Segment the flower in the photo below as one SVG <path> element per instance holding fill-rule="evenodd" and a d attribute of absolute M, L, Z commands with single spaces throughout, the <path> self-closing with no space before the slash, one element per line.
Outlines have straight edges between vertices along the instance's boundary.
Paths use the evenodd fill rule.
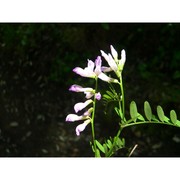
<path fill-rule="evenodd" d="M 102 72 L 101 66 L 102 62 L 101 58 L 99 55 L 95 61 L 95 64 L 93 61 L 89 60 L 88 61 L 87 67 L 83 69 L 79 67 L 74 68 L 73 71 L 74 72 L 79 75 L 83 77 L 96 78 L 98 78 L 102 80 L 111 83 L 109 82 L 118 83 L 118 80 L 116 79 L 111 78 Z"/>
<path fill-rule="evenodd" d="M 75 114 L 71 114 L 67 115 L 66 120 L 66 121 L 71 122 L 77 121 L 81 120 L 90 119 L 90 116 L 93 110 L 92 106 L 91 108 L 89 108 L 85 113 L 84 111 L 83 115 L 79 116 Z"/>
<path fill-rule="evenodd" d="M 110 67 L 102 67 L 102 71 L 105 72 L 107 72 L 114 71 L 119 78 L 122 71 L 126 60 L 126 56 L 124 48 L 121 52 L 121 59 L 118 59 L 118 54 L 117 52 L 112 45 L 110 47 L 111 51 L 111 55 L 109 52 L 108 56 L 104 51 L 100 50 L 101 54 L 107 62 Z"/>
<path fill-rule="evenodd" d="M 99 92 L 95 94 L 95 98 L 98 100 L 102 99 L 101 98 L 101 96 L 100 92 Z"/>
<path fill-rule="evenodd" d="M 83 109 L 91 103 L 94 101 L 91 99 L 88 100 L 83 103 L 83 102 L 76 103 L 74 106 L 74 109 L 76 113 L 77 113 Z"/>
<path fill-rule="evenodd" d="M 95 90 L 92 88 L 86 87 L 88 88 L 82 88 L 84 87 L 74 84 L 76 85 L 72 85 L 69 89 L 70 91 L 79 92 L 84 92 L 85 95 L 86 93 L 86 98 L 89 99 L 95 94 Z"/>
<path fill-rule="evenodd" d="M 81 124 L 76 127 L 76 135 L 79 136 L 82 131 L 85 131 L 83 130 L 87 127 L 86 126 L 92 121 L 89 119 L 85 121 Z"/>
<path fill-rule="evenodd" d="M 96 76 L 97 75 L 93 72 L 94 66 L 95 66 L 93 61 L 89 60 L 88 59 L 88 63 L 86 68 L 84 69 L 83 69 L 79 67 L 74 68 L 73 71 L 74 72 L 77 74 L 78 74 L 83 77 L 95 78 Z"/>
<path fill-rule="evenodd" d="M 72 122 L 82 120 L 87 119 L 87 116 L 82 116 L 84 115 L 80 116 L 79 116 L 75 114 L 69 114 L 68 116 L 67 114 L 66 121 Z"/>

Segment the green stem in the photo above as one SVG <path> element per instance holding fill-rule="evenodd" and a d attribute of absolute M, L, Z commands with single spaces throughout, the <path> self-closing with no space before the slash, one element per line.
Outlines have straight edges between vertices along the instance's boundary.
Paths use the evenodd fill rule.
<path fill-rule="evenodd" d="M 151 121 L 146 121 L 144 122 L 138 122 L 127 124 L 121 124 L 121 128 L 124 128 L 136 125 L 147 124 L 156 124 L 167 125 L 175 127 L 180 127 L 173 124 L 159 122 Z"/>
<path fill-rule="evenodd" d="M 117 143 L 117 138 L 119 137 L 121 132 L 123 129 L 120 125 L 120 127 L 118 131 L 117 135 L 116 135 L 111 148 L 108 153 L 107 156 L 108 157 L 112 156 L 113 152 L 113 148 L 114 148 L 116 141 Z"/>
<path fill-rule="evenodd" d="M 122 122 L 125 122 L 125 104 L 124 91 L 123 87 L 122 74 L 120 76 L 120 88 L 122 96 L 122 101 L 120 99 L 119 102 L 121 101 L 121 103 L 119 103 L 119 108 L 122 113 L 122 117 L 120 118 L 122 118 Z M 116 143 L 117 139 L 120 135 L 121 132 L 123 128 L 121 125 L 121 123 L 118 131 L 113 142 L 113 144 L 110 150 L 107 155 L 109 157 L 112 155 L 113 149 Z M 121 104 L 122 103 L 122 106 Z"/>
<path fill-rule="evenodd" d="M 95 115 L 96 105 L 96 98 L 94 95 L 93 108 L 93 109 L 91 121 L 92 136 L 93 145 L 95 154 L 95 158 L 96 157 L 98 156 L 97 151 L 97 149 L 95 141 L 95 137 L 94 122 Z M 98 79 L 96 77 L 95 82 L 95 94 L 97 91 Z"/>
<path fill-rule="evenodd" d="M 122 121 L 124 122 L 125 121 L 124 117 L 125 119 L 125 102 L 124 91 L 122 77 L 122 73 L 120 76 L 120 86 L 122 97 L 122 116 L 123 114 Z"/>

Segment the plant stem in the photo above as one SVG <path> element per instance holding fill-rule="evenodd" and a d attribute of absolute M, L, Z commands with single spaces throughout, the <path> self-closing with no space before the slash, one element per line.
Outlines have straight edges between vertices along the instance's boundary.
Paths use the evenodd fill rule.
<path fill-rule="evenodd" d="M 124 123 L 125 119 L 125 102 L 124 91 L 122 77 L 122 73 L 120 76 L 120 86 L 122 97 L 122 116 L 123 114 L 122 120 Z"/>
<path fill-rule="evenodd" d="M 175 127 L 180 127 L 173 124 L 159 122 L 151 121 L 144 121 L 142 122 L 138 122 L 127 124 L 122 124 L 121 127 L 124 128 L 136 125 L 147 124 L 156 124 L 167 125 Z"/>
<path fill-rule="evenodd" d="M 120 102 L 119 104 L 119 108 L 122 113 L 121 112 L 122 116 L 121 119 L 122 117 L 122 122 L 125 122 L 125 104 L 124 91 L 123 87 L 122 74 L 120 76 L 120 88 L 122 96 L 122 102 L 121 100 L 122 104 L 122 106 Z M 110 157 L 112 155 L 113 149 L 116 143 L 117 139 L 120 135 L 120 134 L 123 129 L 123 126 L 122 128 L 121 124 L 120 122 L 120 126 L 116 136 L 115 137 L 114 142 L 113 140 L 113 144 L 107 156 Z"/>
<path fill-rule="evenodd" d="M 96 144 L 95 141 L 95 137 L 94 122 L 95 115 L 96 105 L 96 98 L 94 94 L 93 108 L 92 116 L 91 121 L 92 136 L 93 145 L 94 149 L 95 157 L 98 157 Z M 95 80 L 95 94 L 97 91 L 98 80 L 96 77 Z"/>

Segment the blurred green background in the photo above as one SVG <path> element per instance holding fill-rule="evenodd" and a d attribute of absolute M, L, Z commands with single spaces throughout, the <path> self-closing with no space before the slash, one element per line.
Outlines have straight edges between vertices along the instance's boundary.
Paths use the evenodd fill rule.
<path fill-rule="evenodd" d="M 179 91 L 180 83 L 180 24 L 170 23 L 58 23 L 24 23 L 14 24 L 5 23 L 0 25 L 0 156 L 50 156 L 67 157 L 92 156 L 91 150 L 89 146 L 89 140 L 91 140 L 90 127 L 82 133 L 82 137 L 76 137 L 74 130 L 76 123 L 65 123 L 65 119 L 66 115 L 73 112 L 73 105 L 84 97 L 67 91 L 71 84 L 88 84 L 87 79 L 82 78 L 74 74 L 72 70 L 75 66 L 85 67 L 88 59 L 94 60 L 100 53 L 100 49 L 110 53 L 110 45 L 114 46 L 116 50 L 120 53 L 122 49 L 126 50 L 127 59 L 123 74 L 125 86 L 125 94 L 127 102 L 127 108 L 130 101 L 135 100 L 140 110 L 142 109 L 144 100 L 148 100 L 155 110 L 157 105 L 161 105 L 168 116 L 171 109 L 175 109 L 179 118 L 180 102 L 180 95 Z M 127 146 L 139 145 L 133 156 L 180 156 L 180 130 L 176 128 L 155 126 L 152 125 L 135 127 L 125 130 L 123 136 L 127 138 Z M 105 137 L 109 134 L 113 135 L 116 131 L 116 116 L 113 110 L 109 107 L 108 117 L 104 117 L 101 107 L 99 108 L 97 122 L 96 121 L 97 137 Z"/>

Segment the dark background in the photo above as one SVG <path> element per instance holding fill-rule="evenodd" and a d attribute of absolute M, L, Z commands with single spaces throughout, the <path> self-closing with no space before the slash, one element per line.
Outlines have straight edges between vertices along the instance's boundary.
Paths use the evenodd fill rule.
<path fill-rule="evenodd" d="M 176 110 L 179 118 L 180 102 L 179 84 L 180 76 L 180 24 L 168 23 L 119 23 L 115 24 L 109 23 L 84 23 L 80 24 L 76 23 L 54 23 L 38 24 L 23 23 L 19 24 L 0 24 L 0 157 L 40 157 L 44 156 L 53 157 L 86 157 L 93 156 L 89 143 L 91 139 L 90 127 L 89 125 L 79 138 L 75 134 L 75 128 L 78 123 L 69 123 L 65 122 L 66 115 L 73 112 L 73 106 L 76 102 L 81 101 L 83 96 L 68 91 L 70 84 L 88 84 L 87 79 L 81 78 L 73 73 L 72 70 L 75 66 L 85 67 L 88 59 L 94 60 L 100 53 L 101 48 L 106 52 L 110 52 L 109 46 L 113 45 L 120 55 L 122 49 L 126 49 L 127 59 L 123 74 L 124 79 L 127 114 L 129 104 L 131 100 L 135 100 L 141 112 L 144 100 L 148 100 L 153 108 L 155 114 L 156 105 L 161 105 L 168 117 L 171 109 Z M 158 156 L 180 156 L 180 129 L 173 127 L 154 125 L 149 126 L 145 125 L 129 128 L 124 130 L 122 135 L 126 138 L 127 149 L 116 155 L 121 156 L 126 155 L 130 147 L 138 143 L 138 147 L 132 156 L 145 156 L 149 157 Z M 108 116 L 104 117 L 101 105 L 97 112 L 96 126 L 97 136 L 101 140 L 115 134 L 117 125 L 116 117 L 113 110 L 109 108 Z"/>

